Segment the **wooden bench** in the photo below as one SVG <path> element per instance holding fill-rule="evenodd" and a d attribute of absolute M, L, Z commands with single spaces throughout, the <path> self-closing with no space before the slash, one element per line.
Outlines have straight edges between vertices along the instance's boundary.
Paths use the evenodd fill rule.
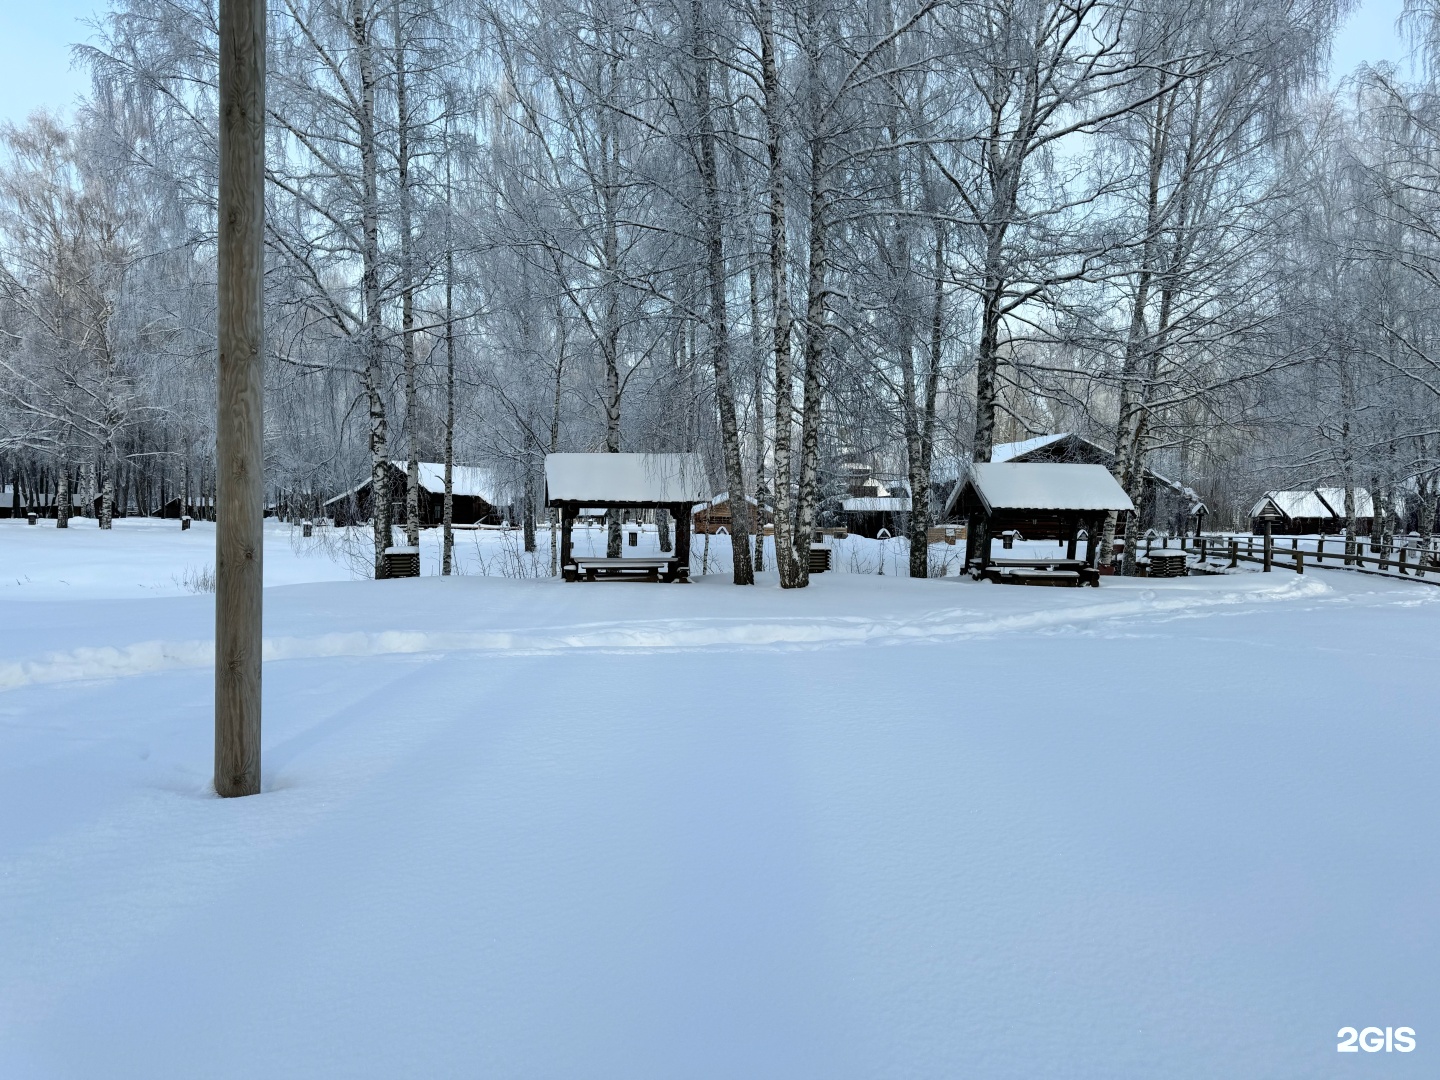
<path fill-rule="evenodd" d="M 661 581 L 688 581 L 689 567 L 680 567 L 678 558 L 660 556 L 656 557 L 576 557 L 565 568 L 565 579 L 572 581 L 582 580 L 593 581 L 603 579 Z"/>
<path fill-rule="evenodd" d="M 1023 559 L 1007 558 L 991 559 L 983 574 L 986 579 L 998 584 L 1062 585 L 1066 586 L 1099 585 L 1099 571 L 1082 560 L 1058 557 L 1053 559 Z M 974 576 L 982 576 L 978 564 L 971 569 Z"/>

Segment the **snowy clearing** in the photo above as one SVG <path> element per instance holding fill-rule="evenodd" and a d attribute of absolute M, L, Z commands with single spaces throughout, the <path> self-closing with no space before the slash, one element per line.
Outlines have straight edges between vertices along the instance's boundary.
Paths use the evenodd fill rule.
<path fill-rule="evenodd" d="M 1159 581 L 1107 578 L 1100 590 L 1027 588 L 843 572 L 818 576 L 805 592 L 733 588 L 716 575 L 691 585 L 577 584 L 499 575 L 514 534 L 459 534 L 465 577 L 354 581 L 342 543 L 303 545 L 273 526 L 266 549 L 265 795 L 223 802 L 210 794 L 212 599 L 184 582 L 212 562 L 213 530 L 124 519 L 112 531 L 0 523 L 0 1077 L 1264 1077 L 1432 1075 L 1440 1012 L 1436 907 L 1440 899 L 1440 735 L 1434 717 L 1440 589 L 1340 573 L 1250 573 Z M 1414 1026 L 1416 1053 L 1335 1056 L 1342 1025 Z M 427 575 L 439 534 L 423 534 Z"/>

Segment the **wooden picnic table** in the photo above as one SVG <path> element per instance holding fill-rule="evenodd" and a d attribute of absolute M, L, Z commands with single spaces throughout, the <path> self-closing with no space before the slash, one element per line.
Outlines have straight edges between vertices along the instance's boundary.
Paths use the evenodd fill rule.
<path fill-rule="evenodd" d="M 1099 585 L 1099 572 L 1082 560 L 1060 556 L 1055 558 L 991 558 L 982 571 L 978 560 L 972 572 L 996 583 L 1015 583 L 1057 585 Z"/>
<path fill-rule="evenodd" d="M 659 581 L 688 581 L 689 566 L 682 567 L 678 558 L 664 555 L 653 557 L 576 557 L 565 568 L 565 575 L 568 580 L 581 580 L 595 581 L 602 578 Z"/>

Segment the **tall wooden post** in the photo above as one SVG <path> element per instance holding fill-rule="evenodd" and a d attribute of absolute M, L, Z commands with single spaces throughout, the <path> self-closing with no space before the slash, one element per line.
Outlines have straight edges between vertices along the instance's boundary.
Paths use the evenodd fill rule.
<path fill-rule="evenodd" d="M 216 513 L 215 790 L 222 798 L 259 793 L 261 782 L 261 696 L 263 492 L 263 285 L 264 107 L 266 0 L 219 0 L 219 181 L 218 204 L 218 385 Z"/>

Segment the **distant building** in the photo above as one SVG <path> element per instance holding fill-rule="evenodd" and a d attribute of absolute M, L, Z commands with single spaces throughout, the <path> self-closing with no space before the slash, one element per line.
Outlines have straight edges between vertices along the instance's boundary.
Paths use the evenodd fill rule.
<path fill-rule="evenodd" d="M 876 539 L 882 531 L 890 536 L 904 535 L 908 517 L 912 509 L 912 499 L 902 483 L 884 481 L 874 476 L 871 467 L 859 461 L 848 461 L 839 466 L 839 477 L 845 494 L 831 504 L 832 510 L 850 533 Z"/>
<path fill-rule="evenodd" d="M 505 515 L 498 484 L 490 471 L 480 467 L 455 465 L 452 470 L 453 521 L 457 524 L 501 524 Z M 422 461 L 419 465 L 419 517 L 422 528 L 442 524 L 444 493 L 444 464 Z M 323 503 L 325 514 L 340 526 L 365 522 L 373 517 L 372 482 L 368 479 L 360 485 Z M 400 460 L 388 462 L 387 472 L 392 524 L 404 523 L 406 516 L 407 461 Z"/>
<path fill-rule="evenodd" d="M 1119 464 L 1114 454 L 1088 439 L 1073 433 L 1042 434 L 1025 440 L 995 445 L 989 459 L 993 463 L 1039 463 L 1094 464 L 1103 465 L 1119 481 Z M 1142 532 L 1151 528 L 1180 533 L 1187 531 L 1209 511 L 1194 489 L 1147 468 L 1143 475 L 1139 526 Z M 944 520 L 954 520 L 954 507 L 965 478 L 964 474 L 954 484 L 946 504 Z M 1118 514 L 1117 530 L 1124 531 L 1130 510 Z"/>
<path fill-rule="evenodd" d="M 13 487 L 8 485 L 0 493 L 0 518 L 23 516 L 33 511 L 41 517 L 55 517 L 56 496 L 52 493 L 33 493 L 26 497 L 19 498 L 17 506 L 17 496 Z M 71 496 L 72 514 L 80 514 L 85 505 L 79 494 L 72 491 Z M 96 511 L 98 515 L 99 498 L 96 499 Z"/>
<path fill-rule="evenodd" d="M 1267 491 L 1256 503 L 1250 512 L 1252 531 L 1258 535 L 1264 531 L 1262 515 L 1268 510 L 1272 520 L 1272 533 L 1279 535 L 1339 534 L 1345 532 L 1346 524 L 1344 488 L 1330 487 L 1306 490 Z M 1357 488 L 1353 490 L 1357 535 L 1369 535 L 1373 526 L 1374 514 L 1373 500 L 1368 490 Z"/>
<path fill-rule="evenodd" d="M 723 531 L 728 534 L 734 532 L 729 492 L 721 492 L 706 502 L 697 504 L 693 507 L 693 529 L 695 533 L 715 534 Z M 745 500 L 749 505 L 751 533 L 759 526 L 773 522 L 773 507 L 767 504 L 762 512 L 755 498 L 746 495 Z"/>

